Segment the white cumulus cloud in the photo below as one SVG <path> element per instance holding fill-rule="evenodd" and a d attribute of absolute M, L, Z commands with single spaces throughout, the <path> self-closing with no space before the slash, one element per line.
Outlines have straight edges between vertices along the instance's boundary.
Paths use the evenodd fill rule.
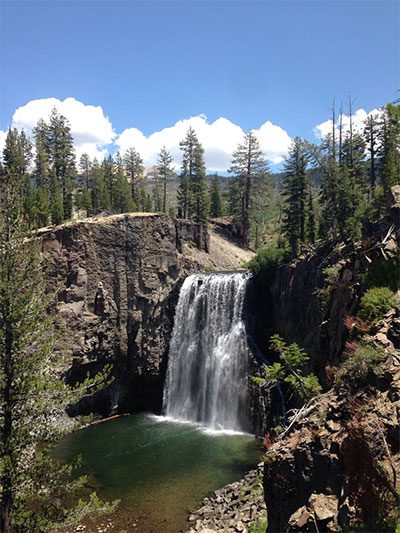
<path fill-rule="evenodd" d="M 86 152 L 92 157 L 96 157 L 102 159 L 108 152 L 106 145 L 111 144 L 116 136 L 111 123 L 100 106 L 88 105 L 70 96 L 63 101 L 56 98 L 48 98 L 32 100 L 17 109 L 14 113 L 12 119 L 12 126 L 21 130 L 24 129 L 28 136 L 32 136 L 32 130 L 40 119 L 47 121 L 53 108 L 56 107 L 59 113 L 65 116 L 69 121 L 76 151 L 78 159 L 82 153 Z M 0 132 L 0 139 L 5 136 L 4 132 Z"/>
<path fill-rule="evenodd" d="M 100 106 L 88 105 L 72 97 L 61 100 L 53 97 L 29 101 L 14 112 L 11 125 L 26 132 L 28 136 L 32 136 L 33 129 L 40 119 L 47 121 L 54 106 L 67 118 L 70 124 L 78 161 L 81 154 L 87 152 L 91 158 L 96 157 L 101 160 L 105 156 L 118 150 L 122 153 L 132 146 L 139 152 L 146 166 L 154 165 L 157 161 L 157 156 L 164 144 L 172 156 L 177 171 L 181 162 L 181 151 L 178 145 L 184 138 L 189 127 L 193 128 L 204 148 L 207 169 L 211 171 L 224 171 L 228 169 L 231 161 L 232 154 L 243 139 L 245 133 L 240 126 L 225 118 L 221 117 L 210 123 L 205 115 L 199 115 L 177 121 L 174 125 L 155 131 L 147 136 L 137 127 L 129 127 L 117 135 L 114 130 L 110 121 Z M 292 141 L 286 131 L 279 126 L 267 121 L 254 131 L 267 158 L 274 164 L 280 164 Z M 0 149 L 3 149 L 6 132 L 0 131 Z"/>
<path fill-rule="evenodd" d="M 178 145 L 184 138 L 190 126 L 194 129 L 205 151 L 205 158 L 207 169 L 215 171 L 224 171 L 229 167 L 232 155 L 238 144 L 243 141 L 244 132 L 240 127 L 222 116 L 209 124 L 205 115 L 199 115 L 186 119 L 180 120 L 171 126 L 146 136 L 137 128 L 127 128 L 119 135 L 115 142 L 122 154 L 128 148 L 133 147 L 140 153 L 146 165 L 155 164 L 159 151 L 164 144 L 173 157 L 173 161 L 176 167 L 180 167 L 181 153 Z M 289 135 L 282 128 L 267 121 L 258 129 L 254 130 L 259 140 L 260 145 L 266 156 L 273 163 L 279 163 L 287 151 L 291 141 Z"/>
<path fill-rule="evenodd" d="M 374 109 L 368 113 L 368 112 L 361 108 L 353 114 L 352 120 L 353 126 L 353 131 L 359 133 L 362 131 L 366 118 L 371 115 L 377 115 L 381 113 L 381 111 L 377 109 Z M 329 119 L 314 127 L 314 133 L 317 138 L 321 139 L 328 134 L 332 133 L 332 119 Z M 349 131 L 350 125 L 350 116 L 342 113 L 342 130 L 345 134 Z M 339 115 L 336 119 L 336 126 L 335 130 L 337 135 L 339 134 Z"/>
<path fill-rule="evenodd" d="M 3 151 L 5 146 L 5 143 L 7 132 L 0 130 L 0 155 Z"/>

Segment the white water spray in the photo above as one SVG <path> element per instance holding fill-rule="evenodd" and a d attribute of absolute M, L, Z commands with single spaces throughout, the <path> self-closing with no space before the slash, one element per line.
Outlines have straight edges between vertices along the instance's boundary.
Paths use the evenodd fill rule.
<path fill-rule="evenodd" d="M 200 424 L 216 430 L 248 431 L 250 427 L 247 389 L 248 369 L 248 352 L 246 342 L 245 326 L 242 317 L 248 274 L 243 272 L 190 275 L 186 280 L 181 289 L 177 306 L 170 349 L 166 383 L 164 391 L 164 411 L 167 417 Z"/>

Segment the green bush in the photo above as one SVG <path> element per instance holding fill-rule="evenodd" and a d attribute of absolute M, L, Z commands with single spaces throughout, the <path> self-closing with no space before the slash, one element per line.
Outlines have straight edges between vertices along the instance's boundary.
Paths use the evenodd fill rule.
<path fill-rule="evenodd" d="M 249 525 L 249 533 L 266 533 L 266 532 L 268 528 L 268 522 L 267 518 L 260 518 L 255 522 L 251 522 Z"/>
<path fill-rule="evenodd" d="M 387 287 L 372 287 L 365 292 L 361 299 L 360 308 L 358 315 L 360 318 L 368 323 L 374 323 L 381 319 L 388 310 L 395 305 L 395 299 L 393 291 Z"/>
<path fill-rule="evenodd" d="M 271 281 L 273 276 L 278 268 L 286 262 L 289 258 L 287 250 L 273 246 L 269 246 L 260 250 L 255 257 L 252 258 L 246 265 L 255 276 L 265 281 Z"/>
<path fill-rule="evenodd" d="M 271 338 L 271 348 L 279 354 L 280 361 L 273 364 L 265 368 L 265 376 L 269 381 L 287 383 L 302 401 L 307 401 L 314 396 L 321 392 L 321 387 L 315 374 L 305 374 L 305 368 L 309 360 L 308 354 L 295 343 L 287 345 L 279 335 L 273 335 Z"/>
<path fill-rule="evenodd" d="M 361 343 L 357 348 L 353 355 L 349 356 L 347 360 L 342 366 L 339 372 L 337 380 L 339 384 L 347 383 L 358 384 L 364 383 L 369 374 L 380 378 L 383 372 L 382 364 L 386 359 L 386 355 L 383 349 L 367 343 Z"/>

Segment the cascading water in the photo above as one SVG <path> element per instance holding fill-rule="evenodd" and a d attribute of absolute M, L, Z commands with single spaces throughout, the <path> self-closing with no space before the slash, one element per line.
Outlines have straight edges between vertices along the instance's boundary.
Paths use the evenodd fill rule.
<path fill-rule="evenodd" d="M 243 272 L 202 274 L 188 276 L 181 289 L 175 315 L 164 396 L 164 410 L 167 417 L 201 424 L 216 430 L 248 431 L 250 429 L 247 387 L 248 352 L 246 342 L 245 327 L 242 316 L 248 274 Z"/>

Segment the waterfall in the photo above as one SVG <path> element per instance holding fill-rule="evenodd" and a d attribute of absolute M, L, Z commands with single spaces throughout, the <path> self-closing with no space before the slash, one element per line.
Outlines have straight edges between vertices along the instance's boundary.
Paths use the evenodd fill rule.
<path fill-rule="evenodd" d="M 222 429 L 226 430 L 245 431 L 250 429 L 247 387 L 248 352 L 246 342 L 245 326 L 242 317 L 242 313 L 248 276 L 246 272 L 220 273 L 191 275 L 185 280 L 180 293 L 175 315 L 164 394 L 164 411 L 167 417 L 201 424 L 216 430 Z"/>

